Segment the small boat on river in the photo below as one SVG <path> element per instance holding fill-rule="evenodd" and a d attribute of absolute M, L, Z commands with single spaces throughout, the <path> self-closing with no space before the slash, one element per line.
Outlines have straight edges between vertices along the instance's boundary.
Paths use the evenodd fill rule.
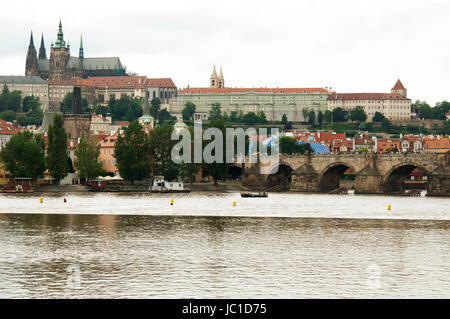
<path fill-rule="evenodd" d="M 241 197 L 255 198 L 264 197 L 268 197 L 268 194 L 265 192 L 254 193 L 246 192 L 241 192 Z"/>
<path fill-rule="evenodd" d="M 0 190 L 1 193 L 30 193 L 34 192 L 34 188 L 32 179 L 30 178 L 22 178 L 18 177 L 20 178 L 13 178 L 9 179 L 7 184 L 3 186 Z"/>

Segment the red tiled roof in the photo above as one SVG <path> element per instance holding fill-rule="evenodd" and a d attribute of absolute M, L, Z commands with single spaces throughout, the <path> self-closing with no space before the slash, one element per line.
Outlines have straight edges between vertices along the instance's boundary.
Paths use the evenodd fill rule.
<path fill-rule="evenodd" d="M 146 80 L 146 76 L 109 76 L 107 77 L 91 77 L 87 78 L 94 83 L 97 88 L 107 88 L 105 87 L 112 88 L 143 88 Z"/>
<path fill-rule="evenodd" d="M 215 94 L 226 93 L 233 93 L 254 92 L 258 92 L 262 93 L 263 92 L 279 94 L 290 93 L 305 93 L 328 93 L 327 89 L 321 88 L 187 88 L 180 91 L 181 94 L 206 94 L 210 93 Z"/>
<path fill-rule="evenodd" d="M 405 89 L 401 81 L 400 80 L 399 78 L 392 89 L 393 90 L 405 90 Z"/>
<path fill-rule="evenodd" d="M 50 85 L 64 85 L 83 86 L 95 86 L 95 83 L 92 81 L 88 79 L 74 78 L 75 79 L 65 80 L 47 80 L 47 83 Z"/>
<path fill-rule="evenodd" d="M 328 100 L 410 100 L 410 99 L 403 97 L 401 94 L 397 93 L 336 93 L 329 95 Z"/>
<path fill-rule="evenodd" d="M 176 88 L 176 86 L 172 80 L 171 78 L 147 78 L 145 85 L 148 87 L 171 87 Z"/>
<path fill-rule="evenodd" d="M 449 149 L 450 151 L 450 138 L 439 138 L 439 139 L 436 137 L 433 138 L 425 137 L 423 141 L 424 148 L 427 149 Z"/>
<path fill-rule="evenodd" d="M 1 119 L 0 120 L 0 135 L 16 135 L 18 132 L 17 128 L 11 124 L 10 124 L 5 121 Z"/>
<path fill-rule="evenodd" d="M 131 123 L 128 121 L 115 121 L 115 125 L 118 125 L 127 126 Z"/>

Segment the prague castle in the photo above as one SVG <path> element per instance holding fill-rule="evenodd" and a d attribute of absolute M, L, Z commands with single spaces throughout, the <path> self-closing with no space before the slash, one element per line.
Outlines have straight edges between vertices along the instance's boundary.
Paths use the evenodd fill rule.
<path fill-rule="evenodd" d="M 70 56 L 70 45 L 64 39 L 61 22 L 60 20 L 56 41 L 51 43 L 50 52 L 50 57 L 48 60 L 43 36 L 42 34 L 38 56 L 34 45 L 33 32 L 31 35 L 26 59 L 25 76 L 39 76 L 46 80 L 69 80 L 75 78 L 83 78 L 101 76 L 121 76 L 126 75 L 125 69 L 122 65 L 119 58 L 117 57 L 85 58 L 82 37 L 80 40 L 80 44 L 78 57 Z"/>

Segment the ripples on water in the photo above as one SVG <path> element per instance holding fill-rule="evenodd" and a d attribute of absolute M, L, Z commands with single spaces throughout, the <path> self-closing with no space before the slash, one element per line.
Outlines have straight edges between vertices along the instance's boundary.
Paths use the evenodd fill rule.
<path fill-rule="evenodd" d="M 56 195 L 44 196 L 44 204 L 39 204 L 40 194 L 30 196 L 2 196 L 0 220 L 0 297 L 12 298 L 16 297 L 159 298 L 228 298 L 389 297 L 450 297 L 450 224 L 449 199 L 366 196 L 341 196 L 286 194 L 270 194 L 268 199 L 241 199 L 238 194 L 189 194 L 152 196 L 140 194 L 114 195 L 110 194 Z M 270 216 L 299 217 L 303 218 L 274 218 Z M 390 213 L 386 209 L 387 203 L 393 205 Z M 176 205 L 170 206 L 169 199 L 174 199 Z M 237 207 L 232 208 L 232 201 L 237 201 Z M 64 205 L 63 196 L 69 200 Z"/>

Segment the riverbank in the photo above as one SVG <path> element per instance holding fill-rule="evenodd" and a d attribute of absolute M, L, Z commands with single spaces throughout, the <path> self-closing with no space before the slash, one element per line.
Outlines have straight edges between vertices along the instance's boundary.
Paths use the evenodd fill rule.
<path fill-rule="evenodd" d="M 35 192 L 51 192 L 49 193 L 56 192 L 87 192 L 89 191 L 89 187 L 85 185 L 40 185 L 35 187 Z"/>
<path fill-rule="evenodd" d="M 239 182 L 227 182 L 215 184 L 211 182 L 212 183 L 203 183 L 185 184 L 185 189 L 194 192 L 234 192 L 244 190 Z M 35 192 L 39 192 L 46 193 L 46 192 L 53 193 L 62 192 L 60 193 L 81 192 L 89 192 L 90 187 L 86 185 L 41 185 L 35 187 Z M 143 192 L 140 189 L 135 191 Z"/>

